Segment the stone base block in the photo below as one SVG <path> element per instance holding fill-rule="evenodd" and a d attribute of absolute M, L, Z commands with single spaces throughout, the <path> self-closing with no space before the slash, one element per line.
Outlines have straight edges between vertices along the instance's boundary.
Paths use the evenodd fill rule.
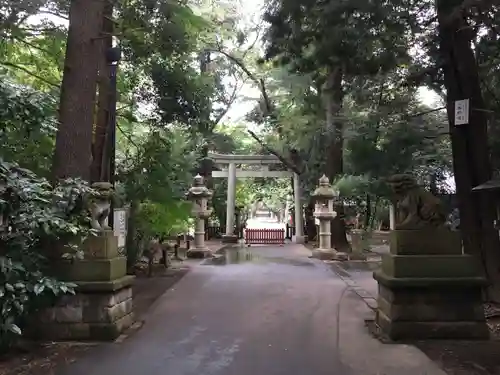
<path fill-rule="evenodd" d="M 132 294 L 131 282 L 127 285 L 118 290 L 100 291 L 79 291 L 74 295 L 64 296 L 57 305 L 44 311 L 39 317 L 32 330 L 35 337 L 52 340 L 114 340 L 126 329 L 130 327 L 134 321 Z"/>
<path fill-rule="evenodd" d="M 376 323 L 379 328 L 386 336 L 395 341 L 402 340 L 448 339 L 451 340 L 489 340 L 489 330 L 485 323 L 479 322 L 422 322 L 414 321 L 410 322 L 392 321 L 387 317 L 383 315 L 380 311 L 377 311 L 376 318 Z"/>
<path fill-rule="evenodd" d="M 451 278 L 472 277 L 481 274 L 481 266 L 477 258 L 471 255 L 404 255 L 382 254 L 382 270 L 386 275 L 398 278 L 404 278 L 423 277 L 432 278 L 447 277 Z"/>
<path fill-rule="evenodd" d="M 225 243 L 231 243 L 233 244 L 238 243 L 238 236 L 231 234 L 226 234 L 222 236 L 222 242 Z"/>
<path fill-rule="evenodd" d="M 111 230 L 102 232 L 99 236 L 90 236 L 85 242 L 85 251 L 84 249 L 86 259 L 90 258 L 107 259 L 115 258 L 119 256 L 118 251 L 118 239 Z"/>
<path fill-rule="evenodd" d="M 355 253 L 361 253 L 365 250 L 370 250 L 370 247 L 368 241 L 369 233 L 366 231 L 358 229 L 353 229 L 350 234 L 351 240 L 351 244 L 352 252 Z"/>
<path fill-rule="evenodd" d="M 109 259 L 90 259 L 78 260 L 73 262 L 69 261 L 61 261 L 58 265 L 58 272 L 62 280 L 69 281 L 109 281 L 119 279 L 126 275 L 126 257 L 116 257 Z"/>
<path fill-rule="evenodd" d="M 374 275 L 379 283 L 378 306 L 376 322 L 383 333 L 393 340 L 416 339 L 489 339 L 489 331 L 487 327 L 482 304 L 482 290 L 485 280 L 480 278 L 475 278 L 401 279 L 392 278 L 383 274 L 379 269 Z"/>
<path fill-rule="evenodd" d="M 312 252 L 312 257 L 315 258 L 322 260 L 332 260 L 335 258 L 336 252 L 332 249 L 314 249 Z"/>
<path fill-rule="evenodd" d="M 207 248 L 190 248 L 186 253 L 187 258 L 194 259 L 212 258 L 213 254 L 211 250 Z"/>
<path fill-rule="evenodd" d="M 340 252 L 336 251 L 335 253 L 334 260 L 341 261 L 345 261 L 349 260 L 349 254 L 344 252 Z"/>
<path fill-rule="evenodd" d="M 348 254 L 349 260 L 366 260 L 367 258 L 366 254 L 365 253 L 353 251 L 353 252 Z"/>
<path fill-rule="evenodd" d="M 460 232 L 452 230 L 446 227 L 441 228 L 429 228 L 421 230 L 393 230 L 390 234 L 390 250 L 392 254 L 401 255 L 462 255 L 462 245 Z"/>

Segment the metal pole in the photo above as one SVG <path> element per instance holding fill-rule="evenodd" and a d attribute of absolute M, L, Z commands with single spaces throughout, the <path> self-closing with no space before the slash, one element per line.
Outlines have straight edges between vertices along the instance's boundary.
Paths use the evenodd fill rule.
<path fill-rule="evenodd" d="M 118 66 L 121 56 L 121 50 L 117 47 L 113 47 L 108 50 L 106 56 L 108 62 L 110 78 L 108 107 L 108 127 L 109 135 L 108 139 L 109 171 L 109 181 L 115 188 L 115 177 L 116 139 L 116 119 L 117 85 L 117 74 Z M 108 224 L 112 229 L 114 226 L 114 205 L 112 200 L 111 205 L 110 214 L 108 220 Z"/>

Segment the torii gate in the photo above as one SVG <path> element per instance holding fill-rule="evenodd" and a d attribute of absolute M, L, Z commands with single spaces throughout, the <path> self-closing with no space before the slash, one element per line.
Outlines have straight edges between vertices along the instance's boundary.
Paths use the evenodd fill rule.
<path fill-rule="evenodd" d="M 214 170 L 211 174 L 213 178 L 228 178 L 227 202 L 226 231 L 222 241 L 232 243 L 237 242 L 237 237 L 234 233 L 234 222 L 236 189 L 236 178 L 242 178 L 268 177 L 281 178 L 293 178 L 294 184 L 295 220 L 295 225 L 296 235 L 295 239 L 297 243 L 304 243 L 302 212 L 301 196 L 299 175 L 291 171 L 269 171 L 269 165 L 282 163 L 275 155 L 242 155 L 226 154 L 208 153 L 208 157 L 213 160 L 215 164 L 221 165 L 221 171 Z M 236 164 L 260 165 L 260 170 L 244 170 L 236 168 Z"/>

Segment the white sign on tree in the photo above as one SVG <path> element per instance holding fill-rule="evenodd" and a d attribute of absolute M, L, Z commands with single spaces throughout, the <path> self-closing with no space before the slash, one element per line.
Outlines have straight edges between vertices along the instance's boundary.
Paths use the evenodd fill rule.
<path fill-rule="evenodd" d="M 457 125 L 464 125 L 469 123 L 469 99 L 462 99 L 464 100 L 459 100 L 455 101 L 455 115 L 454 124 Z"/>

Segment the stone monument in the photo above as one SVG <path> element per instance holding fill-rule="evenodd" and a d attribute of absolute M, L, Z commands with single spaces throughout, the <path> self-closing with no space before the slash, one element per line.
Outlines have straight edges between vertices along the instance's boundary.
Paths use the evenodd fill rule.
<path fill-rule="evenodd" d="M 205 246 L 205 221 L 210 217 L 212 210 L 208 209 L 208 199 L 212 196 L 212 192 L 204 185 L 204 180 L 202 176 L 196 175 L 194 178 L 192 186 L 186 194 L 186 198 L 191 201 L 193 205 L 192 209 L 192 213 L 195 218 L 195 222 L 194 245 L 187 252 L 187 256 L 190 258 L 200 258 L 211 257 L 212 255 L 211 251 Z"/>
<path fill-rule="evenodd" d="M 113 193 L 111 184 L 106 182 L 92 184 L 98 193 L 88 200 L 91 217 L 91 226 L 97 232 L 96 236 L 89 237 L 84 244 L 84 260 L 60 260 L 56 266 L 56 271 L 62 280 L 77 284 L 76 295 L 66 295 L 59 301 L 57 305 L 44 311 L 41 317 L 43 323 L 36 326 L 37 333 L 46 339 L 61 340 L 112 340 L 116 338 L 134 322 L 132 295 L 132 285 L 135 277 L 126 274 L 126 257 L 118 254 L 118 240 L 113 231 L 107 224 L 107 220 L 110 210 L 110 199 Z"/>
<path fill-rule="evenodd" d="M 392 189 L 396 198 L 396 223 L 390 239 L 390 253 L 383 255 L 381 268 L 374 272 L 374 277 L 378 282 L 379 288 L 376 324 L 383 334 L 394 340 L 405 339 L 487 339 L 489 335 L 482 304 L 482 289 L 487 283 L 478 259 L 470 255 L 463 254 L 460 233 L 452 230 L 445 226 L 445 214 L 441 201 L 429 192 L 420 187 L 411 175 L 395 175 L 388 179 L 388 183 Z"/>
<path fill-rule="evenodd" d="M 365 251 L 370 250 L 370 243 L 369 245 L 370 234 L 367 230 L 363 229 L 359 229 L 351 229 L 350 233 L 351 241 L 352 253 L 348 255 L 351 260 L 365 260 L 367 259 Z"/>
<path fill-rule="evenodd" d="M 318 248 L 313 250 L 313 257 L 324 260 L 341 259 L 345 258 L 344 254 L 338 252 L 332 248 L 331 241 L 331 221 L 335 218 L 337 214 L 334 210 L 334 198 L 339 196 L 331 186 L 328 178 L 324 174 L 319 180 L 319 185 L 312 195 L 315 202 L 314 217 L 319 220 L 319 241 Z"/>

